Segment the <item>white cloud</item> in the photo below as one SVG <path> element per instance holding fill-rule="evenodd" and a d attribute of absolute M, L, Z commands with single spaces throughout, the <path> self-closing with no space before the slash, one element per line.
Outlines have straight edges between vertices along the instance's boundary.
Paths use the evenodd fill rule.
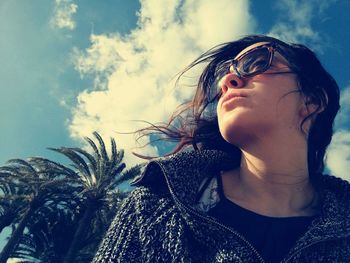
<path fill-rule="evenodd" d="M 51 20 L 51 25 L 54 27 L 61 29 L 67 29 L 71 30 L 75 29 L 76 25 L 75 21 L 73 20 L 72 16 L 77 12 L 78 6 L 70 0 L 56 0 L 55 3 L 54 15 Z"/>
<path fill-rule="evenodd" d="M 73 110 L 73 117 L 69 125 L 72 137 L 90 136 L 93 130 L 98 130 L 102 135 L 115 137 L 119 146 L 127 150 L 127 154 L 136 145 L 134 136 L 119 135 L 115 132 L 135 131 L 145 125 L 131 120 L 144 120 L 152 122 L 167 121 L 170 115 L 179 104 L 184 102 L 193 93 L 194 88 L 186 86 L 177 89 L 173 89 L 175 75 L 203 52 L 215 45 L 238 38 L 254 31 L 255 23 L 249 12 L 249 1 L 243 0 L 219 0 L 215 1 L 205 0 L 188 0 L 184 1 L 164 0 L 143 0 L 141 4 L 141 8 L 138 14 L 138 27 L 126 36 L 121 36 L 117 33 L 108 35 L 91 35 L 91 47 L 84 51 L 74 50 L 76 67 L 82 75 L 92 75 L 95 79 L 93 90 L 82 92 L 78 98 L 78 104 Z M 157 149 L 149 147 L 138 151 L 143 153 L 157 155 Z M 129 163 L 138 162 L 128 154 L 127 158 Z"/>
<path fill-rule="evenodd" d="M 23 261 L 23 259 L 17 258 L 9 258 L 7 261 L 7 263 L 18 263 Z"/>
<path fill-rule="evenodd" d="M 348 127 L 349 123 L 350 106 L 350 87 L 347 87 L 341 90 L 340 102 L 341 108 L 336 118 L 335 122 L 335 126 L 337 130 L 333 136 L 332 141 L 327 151 L 327 158 L 326 163 L 332 174 L 339 176 L 345 179 L 350 181 L 350 173 L 349 175 L 350 167 L 350 131 L 343 128 Z"/>
<path fill-rule="evenodd" d="M 332 175 L 333 174 L 346 180 L 350 181 L 350 173 L 349 175 L 350 167 L 350 131 L 344 130 L 338 130 L 333 136 L 332 141 L 327 151 L 327 166 L 330 170 Z"/>
<path fill-rule="evenodd" d="M 336 122 L 336 127 L 342 127 L 346 125 L 349 125 L 350 105 L 350 86 L 341 90 L 340 99 L 340 103 L 341 107 L 336 119 L 335 124 Z"/>
<path fill-rule="evenodd" d="M 276 36 L 276 37 L 288 42 L 302 42 L 309 41 L 315 45 L 317 45 L 318 50 L 320 47 L 319 42 L 321 41 L 321 37 L 318 32 L 313 29 L 312 24 L 313 19 L 316 15 L 317 17 L 323 16 L 323 12 L 332 4 L 337 0 L 311 0 L 307 1 L 297 0 L 281 0 L 276 3 L 276 9 L 282 14 L 280 18 L 277 23 L 273 26 L 268 35 Z"/>

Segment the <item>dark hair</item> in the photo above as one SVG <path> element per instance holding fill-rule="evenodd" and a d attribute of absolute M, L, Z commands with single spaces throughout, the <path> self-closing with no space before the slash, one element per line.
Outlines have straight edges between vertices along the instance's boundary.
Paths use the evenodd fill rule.
<path fill-rule="evenodd" d="M 229 153 L 237 157 L 237 166 L 240 162 L 241 152 L 237 147 L 224 140 L 220 133 L 215 108 L 218 96 L 217 86 L 217 71 L 224 62 L 235 57 L 241 50 L 257 42 L 274 42 L 280 47 L 282 55 L 288 60 L 291 68 L 297 73 L 300 89 L 309 102 L 317 106 L 316 111 L 307 116 L 301 124 L 301 131 L 304 123 L 308 118 L 314 118 L 308 137 L 308 160 L 309 172 L 311 180 L 318 174 L 322 173 L 324 169 L 324 158 L 326 149 L 330 142 L 333 134 L 333 125 L 334 119 L 339 109 L 339 87 L 331 75 L 323 67 L 315 54 L 309 49 L 303 45 L 297 44 L 288 44 L 272 37 L 261 35 L 251 35 L 235 41 L 222 44 L 217 46 L 203 54 L 189 65 L 185 70 L 180 73 L 178 80 L 189 70 L 202 63 L 207 63 L 198 81 L 195 94 L 192 100 L 180 105 L 166 124 L 156 124 L 140 130 L 141 136 L 152 134 L 163 134 L 162 140 L 168 140 L 177 142 L 176 148 L 169 154 L 178 152 L 191 146 L 195 149 L 218 149 Z"/>

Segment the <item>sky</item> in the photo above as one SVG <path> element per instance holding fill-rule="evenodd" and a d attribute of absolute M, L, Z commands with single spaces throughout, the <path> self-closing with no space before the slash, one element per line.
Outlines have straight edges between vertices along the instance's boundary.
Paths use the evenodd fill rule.
<path fill-rule="evenodd" d="M 73 146 L 86 147 L 82 138 L 97 130 L 106 140 L 114 136 L 119 148 L 126 149 L 126 162 L 130 165 L 140 162 L 131 152 L 150 140 L 146 137 L 137 144 L 134 135 L 121 134 L 145 126 L 140 120 L 155 122 L 166 121 L 176 106 L 188 99 L 194 91 L 190 88 L 174 89 L 174 76 L 204 51 L 220 43 L 237 39 L 248 34 L 268 34 L 286 41 L 303 43 L 316 52 L 327 70 L 335 77 L 341 89 L 341 110 L 336 120 L 334 137 L 327 153 L 327 171 L 350 181 L 350 114 L 350 56 L 347 49 L 350 38 L 350 0 L 344 0 L 214 0 L 142 0 L 51 0 L 0 0 L 0 117 L 1 123 L 0 150 L 0 165 L 13 158 L 26 158 L 34 156 L 41 156 L 65 163 L 65 159 L 47 149 L 47 147 Z M 151 145 L 136 151 L 143 154 L 158 155 L 164 153 L 164 145 Z"/>
<path fill-rule="evenodd" d="M 0 165 L 13 158 L 27 158 L 33 156 L 41 156 L 58 161 L 66 162 L 64 158 L 51 151 L 46 147 L 74 146 L 85 147 L 83 136 L 92 136 L 92 131 L 98 131 L 107 141 L 111 136 L 116 139 L 118 147 L 126 150 L 126 162 L 131 165 L 142 161 L 131 154 L 133 150 L 143 154 L 158 155 L 164 151 L 164 145 L 150 145 L 142 149 L 134 148 L 149 142 L 148 136 L 136 144 L 134 135 L 126 134 L 144 126 L 139 120 L 154 122 L 166 121 L 177 106 L 193 94 L 193 88 L 174 88 L 174 76 L 204 51 L 220 43 L 237 39 L 248 34 L 266 34 L 278 37 L 285 41 L 303 43 L 316 52 L 327 70 L 335 77 L 341 89 L 341 110 L 335 125 L 336 131 L 327 155 L 327 171 L 350 181 L 350 121 L 348 117 L 350 96 L 349 54 L 347 47 L 350 40 L 350 18 L 346 11 L 350 9 L 350 0 L 263 0 L 181 0 L 144 1 L 130 0 L 33 0 L 29 1 L 13 0 L 0 0 L 0 56 L 2 64 L 0 68 L 0 117 L 1 123 L 0 150 Z"/>

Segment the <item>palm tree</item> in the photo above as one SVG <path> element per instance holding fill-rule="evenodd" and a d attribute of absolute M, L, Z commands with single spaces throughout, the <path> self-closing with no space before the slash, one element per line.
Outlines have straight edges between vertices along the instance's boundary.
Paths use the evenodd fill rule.
<path fill-rule="evenodd" d="M 9 226 L 17 222 L 18 218 L 18 214 L 20 214 L 27 203 L 25 196 L 25 193 L 23 193 L 23 188 L 18 186 L 15 182 L 9 184 L 9 183 L 2 180 L 7 175 L 2 173 L 0 176 L 0 193 L 1 191 L 0 200 L 0 234 L 4 228 Z"/>
<path fill-rule="evenodd" d="M 5 263 L 19 245 L 25 228 L 38 213 L 42 213 L 41 209 L 50 209 L 54 211 L 61 209 L 69 208 L 71 204 L 75 192 L 80 190 L 68 182 L 78 175 L 72 170 L 62 169 L 64 166 L 42 158 L 32 158 L 27 161 L 19 159 L 9 160 L 6 166 L 0 167 L 0 175 L 3 194 L 1 199 L 4 212 L 7 206 L 7 211 L 18 211 L 18 220 L 12 221 L 13 227 L 13 231 L 7 243 L 0 254 L 0 263 Z M 16 201 L 11 204 L 4 201 L 5 199 Z M 50 174 L 44 167 L 50 167 Z"/>
<path fill-rule="evenodd" d="M 76 169 L 81 189 L 80 195 L 84 212 L 78 224 L 78 226 L 64 260 L 65 263 L 78 262 L 79 259 L 83 262 L 87 262 L 87 258 L 91 260 L 103 235 L 110 223 L 115 212 L 116 206 L 126 195 L 128 189 L 122 190 L 120 186 L 140 173 L 141 164 L 126 170 L 126 165 L 123 161 L 124 155 L 124 150 L 117 150 L 115 140 L 111 137 L 111 150 L 110 157 L 107 153 L 104 141 L 98 133 L 94 132 L 93 134 L 97 140 L 98 144 L 88 137 L 85 138 L 92 150 L 92 154 L 79 148 L 72 148 L 62 147 L 58 149 L 52 147 L 51 149 L 64 155 L 72 161 L 72 166 Z"/>
<path fill-rule="evenodd" d="M 65 254 L 69 247 L 69 242 L 66 241 L 73 238 L 74 231 L 76 228 L 80 213 L 78 213 L 78 217 L 69 210 L 68 209 L 55 211 L 48 209 L 48 211 L 44 211 L 34 218 L 27 226 L 28 231 L 22 237 L 20 244 L 15 252 L 12 253 L 12 257 L 24 259 L 37 262 L 54 263 L 61 263 Z"/>
<path fill-rule="evenodd" d="M 124 150 L 117 150 L 115 140 L 111 138 L 111 151 L 108 155 L 103 139 L 98 133 L 93 132 L 98 144 L 89 138 L 85 138 L 91 148 L 91 153 L 82 149 L 65 147 L 57 148 L 48 148 L 68 157 L 72 162 L 73 169 L 59 163 L 40 157 L 30 158 L 26 161 L 19 159 L 10 160 L 6 166 L 0 167 L 0 185 L 3 196 L 0 192 L 0 210 L 5 214 L 17 209 L 17 218 L 12 217 L 13 233 L 0 255 L 0 263 L 5 262 L 10 256 L 23 258 L 29 262 L 90 262 L 103 236 L 111 222 L 119 203 L 128 193 L 128 188 L 122 190 L 122 185 L 139 174 L 142 165 L 138 165 L 127 170 L 124 161 Z"/>

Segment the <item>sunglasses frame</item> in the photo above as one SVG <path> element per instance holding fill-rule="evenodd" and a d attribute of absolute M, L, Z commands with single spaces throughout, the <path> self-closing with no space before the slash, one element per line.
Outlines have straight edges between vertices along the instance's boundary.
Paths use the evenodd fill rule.
<path fill-rule="evenodd" d="M 232 60 L 229 69 L 230 67 L 230 72 L 232 72 L 232 68 L 234 72 L 239 78 L 247 78 L 255 76 L 263 73 L 267 71 L 271 66 L 274 56 L 275 51 L 278 51 L 283 56 L 280 49 L 277 44 L 272 42 L 273 43 L 269 43 L 258 46 L 249 50 L 242 54 L 238 57 Z M 241 59 L 247 55 L 247 54 L 266 47 L 269 53 L 269 58 L 268 56 L 269 61 L 267 65 L 262 69 L 258 71 L 251 73 L 242 73 L 237 69 L 237 65 Z M 295 72 L 291 70 L 290 71 L 276 72 L 272 73 L 272 74 L 293 73 Z"/>

